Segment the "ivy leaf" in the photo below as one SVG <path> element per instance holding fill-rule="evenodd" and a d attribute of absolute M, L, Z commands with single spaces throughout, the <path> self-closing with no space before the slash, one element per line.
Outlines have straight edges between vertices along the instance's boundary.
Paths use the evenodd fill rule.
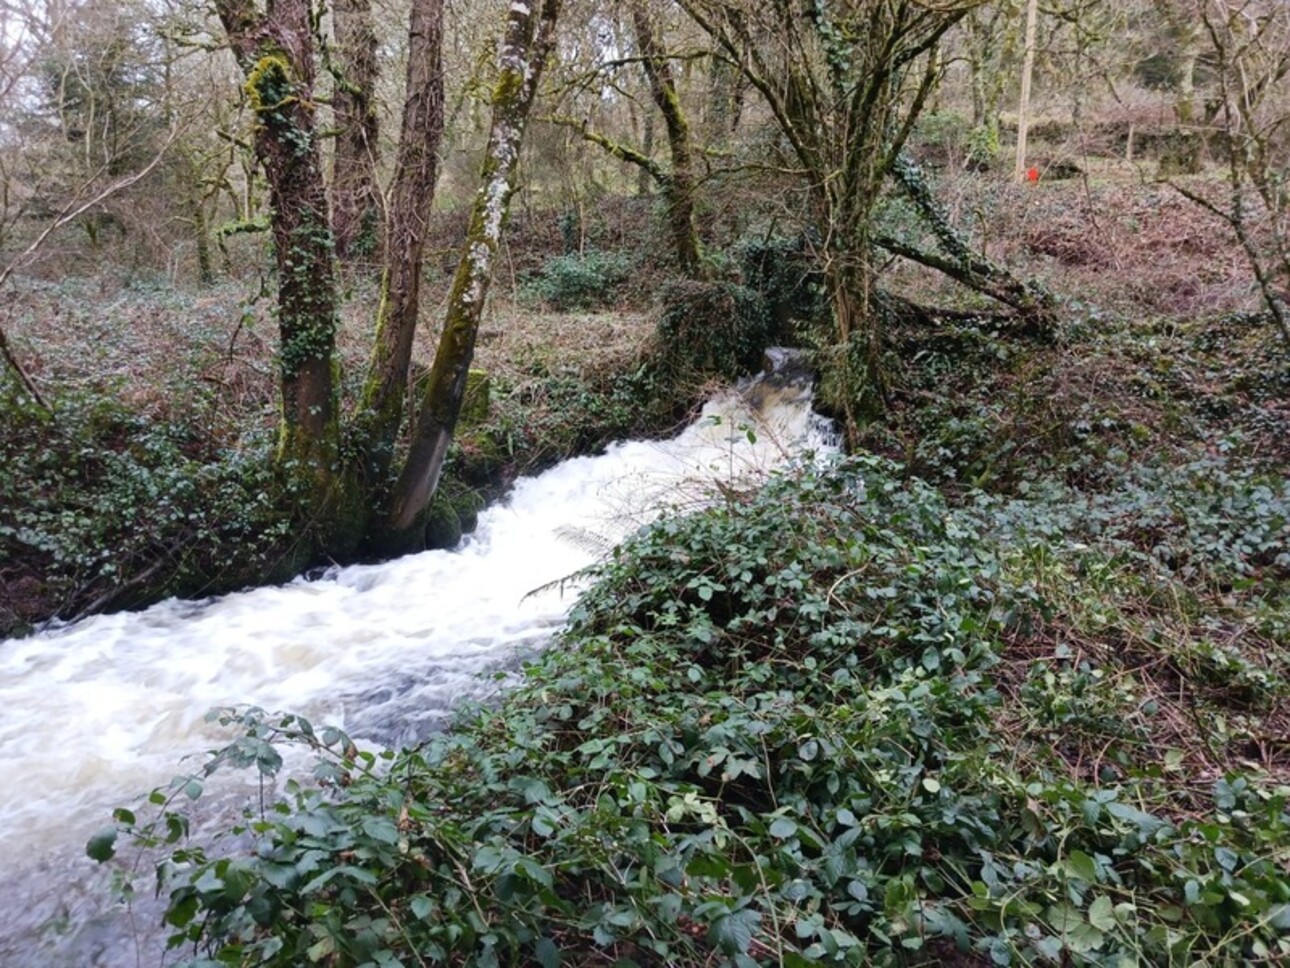
<path fill-rule="evenodd" d="M 87 843 L 86 852 L 91 859 L 101 863 L 106 862 L 115 855 L 115 842 L 119 833 L 115 826 L 103 828 L 93 835 Z"/>

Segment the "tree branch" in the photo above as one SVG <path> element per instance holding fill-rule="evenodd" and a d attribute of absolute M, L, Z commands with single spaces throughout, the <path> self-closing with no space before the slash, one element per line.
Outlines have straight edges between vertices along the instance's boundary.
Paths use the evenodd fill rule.
<path fill-rule="evenodd" d="M 543 122 L 577 130 L 583 139 L 599 146 L 612 156 L 621 161 L 635 165 L 643 169 L 662 187 L 667 187 L 670 183 L 670 174 L 658 163 L 641 152 L 589 129 L 587 121 L 559 115 L 548 115 L 537 119 Z"/>

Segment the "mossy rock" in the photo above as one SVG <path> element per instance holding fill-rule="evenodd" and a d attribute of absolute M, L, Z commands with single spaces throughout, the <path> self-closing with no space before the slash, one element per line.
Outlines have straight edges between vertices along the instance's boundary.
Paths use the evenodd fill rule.
<path fill-rule="evenodd" d="M 470 487 L 451 477 L 444 477 L 424 516 L 424 543 L 426 549 L 449 549 L 455 547 L 465 534 L 469 534 L 477 527 L 479 514 L 485 503 L 481 495 Z"/>
<path fill-rule="evenodd" d="M 450 549 L 460 542 L 463 532 L 461 521 L 452 500 L 439 491 L 432 500 L 425 514 L 424 535 L 426 549 Z"/>

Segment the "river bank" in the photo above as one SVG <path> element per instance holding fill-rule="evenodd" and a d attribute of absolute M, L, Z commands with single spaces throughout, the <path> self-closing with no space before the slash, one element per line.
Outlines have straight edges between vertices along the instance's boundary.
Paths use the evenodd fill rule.
<path fill-rule="evenodd" d="M 1284 580 L 1275 569 L 1242 570 L 1215 539 L 1256 527 L 1259 511 L 1247 503 L 1215 531 L 1171 526 L 1166 534 L 1189 568 L 1167 561 L 1117 509 L 1146 490 L 1182 522 L 1203 491 L 1237 509 L 1242 482 L 1125 477 L 1101 499 L 1060 488 L 1004 500 L 976 492 L 955 503 L 880 458 L 854 458 L 828 469 L 802 469 L 763 488 L 727 488 L 716 507 L 659 522 L 613 555 L 555 647 L 528 664 L 520 687 L 429 743 L 385 754 L 359 753 L 293 718 L 255 712 L 229 714 L 247 738 L 315 751 L 331 784 L 290 787 L 283 807 L 250 811 L 230 836 L 254 835 L 254 852 L 178 849 L 163 879 L 177 942 L 198 955 L 268 964 L 754 964 L 1265 963 L 1290 955 L 1290 808 L 1286 640 Z M 119 842 L 161 843 L 183 809 L 181 796 L 157 815 L 119 815 Z"/>

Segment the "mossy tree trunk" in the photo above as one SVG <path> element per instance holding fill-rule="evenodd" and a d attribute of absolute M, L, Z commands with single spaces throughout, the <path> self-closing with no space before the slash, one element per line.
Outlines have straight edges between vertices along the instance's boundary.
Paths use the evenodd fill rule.
<path fill-rule="evenodd" d="M 396 484 L 388 524 L 396 539 L 417 533 L 415 527 L 437 486 L 462 403 L 480 320 L 492 277 L 495 258 L 512 197 L 525 127 L 542 72 L 553 46 L 559 0 L 512 0 L 498 57 L 498 75 L 492 98 L 492 124 L 478 191 L 474 203 L 463 254 L 453 282 L 443 332 L 419 408 L 409 455 Z"/>
<path fill-rule="evenodd" d="M 373 257 L 379 254 L 381 235 L 381 201 L 376 172 L 379 158 L 379 120 L 374 94 L 379 77 L 376 34 L 373 30 L 371 0 L 336 0 L 333 11 L 336 52 L 335 60 L 336 88 L 333 100 L 336 126 L 332 184 L 333 220 L 337 256 L 343 261 L 359 256 Z"/>
<path fill-rule="evenodd" d="M 700 249 L 694 216 L 695 176 L 689 124 L 681 104 L 671 65 L 659 41 L 650 12 L 643 0 L 633 0 L 631 12 L 637 44 L 653 101 L 663 116 L 671 160 L 670 170 L 663 184 L 667 206 L 667 220 L 680 270 L 685 276 L 698 277 L 701 273 Z"/>
<path fill-rule="evenodd" d="M 434 197 L 438 152 L 444 127 L 444 92 L 441 49 L 444 0 L 414 0 L 410 13 L 408 62 L 401 135 L 391 190 L 382 288 L 371 360 L 353 435 L 365 456 L 363 471 L 370 490 L 384 491 L 404 413 L 410 363 L 419 310 L 419 296 L 426 234 Z"/>
<path fill-rule="evenodd" d="M 278 278 L 277 304 L 279 332 L 281 413 L 277 462 L 304 493 L 315 516 L 324 513 L 336 479 L 339 443 L 337 387 L 333 372 L 337 312 L 333 262 L 334 248 L 314 113 L 314 46 L 309 0 L 279 0 L 271 6 L 271 15 L 261 14 L 253 0 L 217 0 L 216 7 L 238 62 L 246 76 L 245 89 L 256 123 L 255 148 L 268 182 Z"/>

